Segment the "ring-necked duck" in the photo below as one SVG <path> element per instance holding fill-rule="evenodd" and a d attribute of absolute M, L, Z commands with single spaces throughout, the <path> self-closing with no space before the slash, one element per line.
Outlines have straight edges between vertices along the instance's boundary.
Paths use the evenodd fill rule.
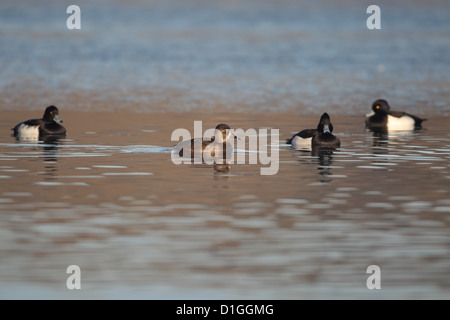
<path fill-rule="evenodd" d="M 421 129 L 422 126 L 421 123 L 426 120 L 413 115 L 409 114 L 405 112 L 391 111 L 389 105 L 387 101 L 383 99 L 377 99 L 372 105 L 372 112 L 366 115 L 365 125 L 370 129 L 381 130 L 401 130 L 410 131 L 416 129 Z"/>
<path fill-rule="evenodd" d="M 215 129 L 215 135 L 209 140 L 204 140 L 199 138 L 181 142 L 176 145 L 173 150 L 181 157 L 186 156 L 190 156 L 183 154 L 183 150 L 190 150 L 191 154 L 190 155 L 193 158 L 196 154 L 200 154 L 204 152 L 208 152 L 212 157 L 216 157 L 216 152 L 222 152 L 225 157 L 227 150 L 227 144 L 229 144 L 231 139 L 236 138 L 230 129 L 232 129 L 226 124 L 218 124 Z M 202 148 L 197 150 L 194 148 L 196 147 L 195 141 L 201 142 L 197 144 Z M 232 146 L 228 146 L 228 151 L 233 151 Z"/>
<path fill-rule="evenodd" d="M 321 117 L 317 129 L 305 129 L 299 132 L 292 136 L 292 138 L 286 140 L 286 144 L 291 144 L 296 149 L 310 149 L 314 146 L 335 147 L 340 147 L 340 141 L 337 137 L 332 134 L 333 128 L 328 114 L 324 113 Z"/>
<path fill-rule="evenodd" d="M 312 147 L 336 148 L 340 146 L 340 139 L 332 134 L 333 130 L 333 126 L 330 119 L 329 115 L 325 112 L 321 117 L 318 125 L 317 130 L 313 136 L 312 141 Z"/>
<path fill-rule="evenodd" d="M 33 119 L 22 122 L 18 124 L 10 130 L 13 130 L 13 135 L 20 140 L 41 140 L 43 137 L 51 135 L 58 135 L 62 136 L 66 134 L 66 130 L 63 126 L 58 123 L 63 122 L 59 117 L 59 112 L 56 106 L 50 106 L 46 108 L 42 119 Z"/>

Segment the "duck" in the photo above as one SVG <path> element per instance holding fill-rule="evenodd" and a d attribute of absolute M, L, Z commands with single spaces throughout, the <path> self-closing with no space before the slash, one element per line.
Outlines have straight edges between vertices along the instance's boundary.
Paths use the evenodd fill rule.
<path fill-rule="evenodd" d="M 305 129 L 293 135 L 291 138 L 286 140 L 286 144 L 291 144 L 293 148 L 298 149 L 310 149 L 312 145 L 312 139 L 315 134 L 316 134 L 317 130 L 318 129 Z"/>
<path fill-rule="evenodd" d="M 59 116 L 59 112 L 58 108 L 53 105 L 46 108 L 42 119 L 33 119 L 21 122 L 11 129 L 13 131 L 13 135 L 19 140 L 42 140 L 46 137 L 53 135 L 64 136 L 66 135 L 66 129 L 60 123 L 64 122 Z"/>
<path fill-rule="evenodd" d="M 333 126 L 331 122 L 330 117 L 326 112 L 321 117 L 317 127 L 316 131 L 313 136 L 311 141 L 312 147 L 329 148 L 339 148 L 341 143 L 339 138 L 332 134 L 333 130 Z"/>
<path fill-rule="evenodd" d="M 189 157 L 193 158 L 197 155 L 207 154 L 213 157 L 220 157 L 220 151 L 222 151 L 224 157 L 228 156 L 227 152 L 233 152 L 233 146 L 229 144 L 231 140 L 237 137 L 233 133 L 229 125 L 222 123 L 215 126 L 215 135 L 209 140 L 204 140 L 199 138 L 183 141 L 174 146 L 173 151 L 181 157 Z M 190 150 L 190 154 L 185 154 L 185 150 Z"/>
<path fill-rule="evenodd" d="M 379 99 L 374 101 L 372 105 L 372 111 L 366 115 L 365 123 L 366 127 L 373 130 L 390 131 L 408 131 L 417 130 L 422 128 L 422 122 L 427 120 L 405 112 L 391 111 L 390 105 L 385 99 Z"/>
<path fill-rule="evenodd" d="M 332 134 L 333 128 L 328 114 L 324 113 L 321 117 L 318 125 L 316 129 L 305 129 L 295 134 L 289 139 L 285 140 L 287 144 L 291 144 L 293 148 L 298 149 L 310 149 L 313 147 L 321 146 L 330 147 L 340 147 L 340 141 L 337 137 Z"/>

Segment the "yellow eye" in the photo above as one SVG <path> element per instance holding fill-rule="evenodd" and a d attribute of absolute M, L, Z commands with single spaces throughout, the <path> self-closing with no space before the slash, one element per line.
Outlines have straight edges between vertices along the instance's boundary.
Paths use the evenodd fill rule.
<path fill-rule="evenodd" d="M 378 105 L 377 104 L 376 109 L 380 109 L 380 106 Z"/>
<path fill-rule="evenodd" d="M 53 111 L 51 111 L 50 114 L 53 114 Z"/>

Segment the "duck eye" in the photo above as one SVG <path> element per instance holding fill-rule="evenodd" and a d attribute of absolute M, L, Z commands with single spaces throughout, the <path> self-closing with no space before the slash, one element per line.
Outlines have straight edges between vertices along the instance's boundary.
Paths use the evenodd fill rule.
<path fill-rule="evenodd" d="M 380 106 L 378 105 L 377 104 L 376 109 L 380 109 Z"/>

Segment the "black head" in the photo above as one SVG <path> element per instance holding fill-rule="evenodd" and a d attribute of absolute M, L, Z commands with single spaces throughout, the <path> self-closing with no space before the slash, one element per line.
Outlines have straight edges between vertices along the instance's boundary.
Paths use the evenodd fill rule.
<path fill-rule="evenodd" d="M 390 111 L 390 107 L 387 101 L 383 99 L 377 99 L 372 105 L 372 109 L 375 113 L 382 112 L 386 113 Z"/>
<path fill-rule="evenodd" d="M 333 126 L 331 123 L 331 121 L 329 115 L 326 113 L 325 113 L 321 116 L 317 129 L 319 133 L 332 133 L 333 131 Z"/>
<path fill-rule="evenodd" d="M 59 118 L 59 113 L 58 108 L 52 105 L 46 108 L 43 118 L 45 121 L 49 121 L 62 122 L 62 119 Z"/>

